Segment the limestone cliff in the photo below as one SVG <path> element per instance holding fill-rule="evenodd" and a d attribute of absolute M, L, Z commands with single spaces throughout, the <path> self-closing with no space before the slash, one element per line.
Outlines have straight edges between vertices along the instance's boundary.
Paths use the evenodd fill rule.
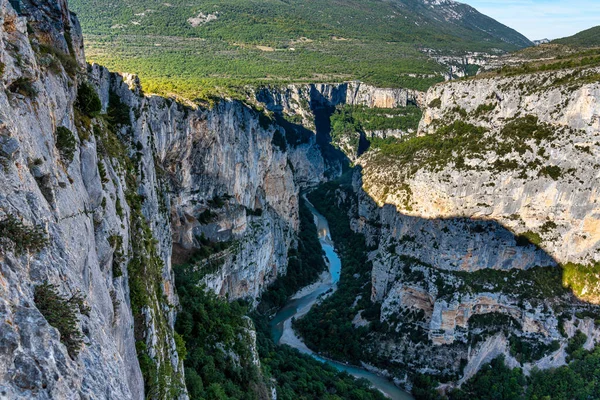
<path fill-rule="evenodd" d="M 353 228 L 364 233 L 373 247 L 372 300 L 382 302 L 381 321 L 389 324 L 399 339 L 375 341 L 373 351 L 404 368 L 465 379 L 497 354 L 507 354 L 509 365 L 544 368 L 564 364 L 566 338 L 580 328 L 589 334 L 590 347 L 596 341 L 597 330 L 588 326 L 597 311 L 600 285 L 594 274 L 599 258 L 600 237 L 598 200 L 600 95 L 597 69 L 579 69 L 500 77 L 480 78 L 437 85 L 427 92 L 418 136 L 388 147 L 373 148 L 357 160 L 362 169 L 353 175 L 356 195 Z M 525 359 L 517 354 L 523 342 L 536 343 L 541 358 Z M 490 337 L 490 327 L 503 333 Z"/>
<path fill-rule="evenodd" d="M 300 186 L 320 181 L 324 162 L 312 137 L 292 146 L 286 143 L 281 126 L 243 102 L 222 100 L 209 110 L 181 104 L 173 100 L 143 94 L 135 76 L 113 74 L 99 66 L 85 66 L 81 34 L 76 17 L 68 11 L 64 1 L 27 2 L 18 16 L 7 0 L 0 0 L 0 73 L 2 84 L 0 92 L 0 236 L 0 329 L 3 344 L 0 348 L 0 392 L 2 398 L 187 398 L 173 330 L 178 301 L 174 286 L 172 253 L 178 262 L 191 262 L 201 272 L 208 287 L 231 298 L 256 298 L 278 275 L 286 272 L 288 248 L 294 246 L 298 220 L 298 195 Z M 77 326 L 84 335 L 81 351 L 74 357 L 61 342 L 59 334 L 41 314 L 35 300 L 36 289 L 47 281 L 66 299 L 81 295 L 90 312 L 78 314 Z M 101 112 L 92 111 L 93 91 L 99 95 Z M 198 254 L 203 249 L 210 249 L 210 254 Z"/>
<path fill-rule="evenodd" d="M 300 85 L 294 84 L 283 87 L 267 87 L 259 89 L 255 95 L 258 101 L 264 103 L 267 109 L 292 115 L 298 114 L 306 118 L 312 117 L 311 113 L 314 108 L 325 106 L 335 106 L 344 104 L 374 108 L 389 108 L 404 107 L 409 103 L 421 105 L 424 100 L 424 93 L 414 90 L 399 88 L 379 88 L 356 81 L 337 84 L 318 84 Z"/>
<path fill-rule="evenodd" d="M 436 86 L 427 93 L 427 106 L 420 128 L 422 134 L 442 141 L 447 140 L 434 133 L 458 120 L 480 128 L 470 144 L 454 137 L 457 147 L 446 154 L 434 150 L 426 155 L 419 151 L 414 157 L 429 165 L 420 167 L 401 157 L 398 162 L 390 161 L 394 168 L 383 162 L 386 156 L 375 152 L 364 159 L 364 188 L 378 204 L 392 204 L 404 215 L 428 219 L 463 217 L 485 221 L 496 221 L 514 233 L 533 233 L 542 248 L 557 262 L 587 264 L 599 261 L 600 235 L 596 178 L 599 168 L 596 159 L 600 126 L 599 83 L 591 78 L 598 75 L 597 70 L 551 72 L 497 79 L 479 79 Z M 500 257 L 487 267 L 500 268 L 508 257 Z M 483 267 L 478 259 L 473 264 L 463 258 L 464 268 Z"/>
<path fill-rule="evenodd" d="M 32 24 L 35 33 L 28 35 L 27 18 L 17 15 L 6 0 L 0 2 L 0 53 L 2 80 L 0 116 L 1 121 L 2 163 L 0 198 L 1 219 L 16 218 L 26 226 L 39 226 L 49 244 L 39 252 L 16 252 L 11 237 L 3 237 L 0 259 L 2 332 L 0 388 L 3 398 L 70 398 L 77 395 L 95 397 L 97 393 L 111 393 L 118 398 L 143 398 L 144 386 L 135 350 L 135 341 L 126 272 L 122 278 L 113 279 L 113 250 L 108 240 L 111 235 L 119 235 L 125 244 L 130 241 L 130 211 L 124 200 L 125 184 L 109 161 L 104 167 L 111 179 L 103 186 L 98 171 L 98 144 L 93 137 L 77 146 L 72 162 L 62 157 L 57 146 L 56 128 L 60 126 L 76 131 L 73 107 L 77 92 L 75 78 L 65 72 L 59 57 L 78 57 L 70 67 L 72 73 L 84 67 L 80 45 L 82 39 L 73 15 L 69 13 L 64 4 L 46 2 L 39 8 L 33 6 L 23 11 L 40 24 Z M 49 325 L 33 303 L 34 288 L 45 281 L 56 284 L 61 294 L 69 296 L 81 291 L 91 309 L 89 317 L 82 315 L 80 319 L 85 345 L 77 359 L 72 359 L 60 341 L 58 331 Z M 117 198 L 123 201 L 122 218 L 117 214 L 114 205 Z M 175 354 L 171 365 L 179 371 L 181 366 Z M 70 44 L 66 39 L 64 32 L 70 32 Z M 110 199 L 102 208 L 103 199 Z"/>

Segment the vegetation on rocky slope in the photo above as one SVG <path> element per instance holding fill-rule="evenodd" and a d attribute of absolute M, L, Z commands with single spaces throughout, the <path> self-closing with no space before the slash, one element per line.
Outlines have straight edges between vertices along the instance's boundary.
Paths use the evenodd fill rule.
<path fill-rule="evenodd" d="M 177 289 L 181 306 L 176 325 L 179 356 L 185 357 L 186 384 L 191 399 L 264 399 L 274 384 L 278 399 L 290 400 L 301 399 L 331 399 L 382 400 L 384 396 L 369 387 L 368 382 L 357 380 L 287 346 L 276 346 L 270 336 L 267 316 L 261 314 L 262 311 L 269 312 L 283 305 L 289 296 L 299 289 L 315 280 L 320 272 L 325 268 L 315 226 L 310 211 L 302 204 L 299 249 L 291 252 L 287 275 L 278 279 L 263 296 L 257 312 L 252 313 L 257 336 L 256 348 L 252 349 L 253 343 L 252 334 L 253 324 L 247 317 L 249 306 L 241 301 L 229 302 L 214 295 L 199 284 L 202 273 L 187 265 L 175 267 Z M 255 358 L 258 354 L 260 363 L 255 365 Z"/>
<path fill-rule="evenodd" d="M 38 252 L 48 244 L 48 238 L 42 226 L 28 226 L 11 214 L 0 220 L 0 254 L 12 249 L 15 253 L 19 255 L 28 251 Z"/>
<path fill-rule="evenodd" d="M 199 285 L 198 273 L 187 267 L 175 267 L 177 290 L 179 295 L 181 308 L 177 319 L 176 330 L 185 345 L 180 345 L 178 351 L 180 355 L 186 354 L 184 362 L 185 366 L 186 385 L 191 399 L 255 399 L 264 398 L 267 391 L 266 384 L 262 378 L 258 366 L 253 363 L 252 344 L 248 322 L 244 317 L 247 311 L 247 306 L 238 302 L 229 302 L 218 299 L 215 295 Z M 181 351 L 185 346 L 185 352 Z"/>
<path fill-rule="evenodd" d="M 392 108 L 370 108 L 362 106 L 342 105 L 337 107 L 336 111 L 331 117 L 332 133 L 331 131 L 332 138 L 338 133 L 344 133 L 350 130 L 355 131 L 400 130 L 407 132 L 410 131 L 416 131 L 422 116 L 422 112 L 418 107 L 411 105 L 406 107 Z"/>
<path fill-rule="evenodd" d="M 335 112 L 330 116 L 331 126 L 331 134 L 332 144 L 346 151 L 349 156 L 356 156 L 367 150 L 367 147 L 372 148 L 384 147 L 387 145 L 400 142 L 399 138 L 392 136 L 384 138 L 367 134 L 376 131 L 400 131 L 402 135 L 409 136 L 416 132 L 422 115 L 421 109 L 413 105 L 400 108 L 371 108 L 360 106 L 342 105 L 337 107 Z"/>
<path fill-rule="evenodd" d="M 575 48 L 575 49 L 560 45 L 552 44 L 550 45 L 543 45 L 535 49 L 527 49 L 510 56 L 520 58 L 520 62 L 515 65 L 507 64 L 500 68 L 477 75 L 474 79 L 478 79 L 507 76 L 509 77 L 535 73 L 568 69 L 582 70 L 588 68 L 600 66 L 600 48 L 587 49 Z M 600 78 L 596 76 L 590 82 L 598 81 Z M 577 83 L 574 79 L 572 83 Z"/>
<path fill-rule="evenodd" d="M 490 133 L 487 129 L 462 120 L 471 117 L 477 118 L 480 108 L 469 114 L 464 109 L 456 108 L 453 112 L 457 116 L 453 122 L 440 121 L 438 129 L 434 133 L 393 142 L 379 142 L 378 150 L 371 153 L 367 162 L 369 166 L 381 169 L 394 165 L 401 176 L 406 179 L 422 169 L 438 172 L 449 166 L 458 171 L 479 171 L 488 170 L 496 173 L 508 171 L 514 171 L 517 177 L 524 179 L 530 176 L 548 176 L 555 180 L 567 172 L 556 166 L 544 165 L 550 157 L 542 151 L 536 151 L 543 144 L 549 143 L 561 132 L 569 132 L 561 128 L 557 128 L 540 122 L 536 116 L 528 115 L 508 120 L 499 132 Z M 496 155 L 494 163 L 488 163 L 490 153 Z M 530 156 L 529 161 L 523 157 L 527 152 Z M 390 176 L 390 179 L 398 179 L 398 176 Z"/>
<path fill-rule="evenodd" d="M 571 341 L 567 351 L 570 355 L 570 361 L 568 365 L 543 371 L 534 369 L 529 376 L 525 376 L 523 370 L 519 368 L 512 369 L 506 366 L 504 357 L 501 356 L 484 365 L 477 374 L 463 384 L 460 388 L 451 390 L 447 396 L 440 395 L 434 388 L 436 383 L 426 379 L 418 380 L 414 391 L 415 399 L 420 400 L 474 400 L 507 399 L 516 400 L 575 399 L 580 400 L 600 398 L 600 346 L 589 351 L 581 348 L 587 337 L 579 332 Z"/>
<path fill-rule="evenodd" d="M 69 297 L 62 296 L 58 291 L 57 286 L 46 282 L 35 288 L 34 295 L 34 301 L 37 308 L 47 321 L 51 325 L 59 331 L 61 341 L 66 347 L 71 358 L 75 359 L 82 347 L 84 336 L 79 327 L 78 315 L 83 314 L 89 316 L 90 309 L 86 304 L 81 294 L 77 293 Z"/>

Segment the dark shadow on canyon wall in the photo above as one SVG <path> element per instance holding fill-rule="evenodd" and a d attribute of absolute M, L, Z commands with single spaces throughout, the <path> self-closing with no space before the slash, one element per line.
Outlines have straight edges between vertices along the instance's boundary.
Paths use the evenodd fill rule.
<path fill-rule="evenodd" d="M 478 280 L 477 285 L 481 292 L 486 292 L 486 286 L 493 292 L 495 286 L 485 280 L 496 278 L 495 272 L 506 272 L 531 271 L 521 274 L 531 280 L 531 297 L 542 301 L 547 299 L 541 294 L 549 295 L 548 300 L 552 298 L 551 294 L 561 297 L 574 309 L 594 309 L 600 317 L 600 306 L 581 299 L 570 287 L 566 287 L 564 268 L 557 259 L 543 248 L 543 242 L 539 246 L 534 235 L 524 234 L 516 234 L 498 221 L 479 218 L 472 218 L 459 215 L 440 218 L 428 218 L 408 215 L 398 211 L 395 205 L 386 204 L 381 207 L 361 188 L 362 178 L 362 170 L 358 166 L 353 172 L 352 180 L 342 179 L 342 185 L 354 192 L 357 203 L 351 211 L 356 222 L 354 228 L 365 236 L 371 249 L 378 248 L 386 254 L 398 255 L 400 262 L 398 269 L 402 268 L 404 263 L 418 261 L 421 265 L 444 271 L 456 272 L 476 276 Z M 527 298 L 527 288 L 514 288 L 506 287 L 505 293 L 519 292 L 522 300 Z M 556 269 L 556 273 L 540 274 L 531 270 L 537 267 L 549 267 L 545 270 Z M 497 282 L 496 290 L 502 286 Z M 585 270 L 580 270 L 580 274 L 585 274 Z M 379 299 L 384 293 L 378 293 Z"/>

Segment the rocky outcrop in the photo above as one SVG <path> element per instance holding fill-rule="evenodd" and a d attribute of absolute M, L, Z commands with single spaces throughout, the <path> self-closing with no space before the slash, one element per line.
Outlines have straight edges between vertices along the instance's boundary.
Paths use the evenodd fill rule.
<path fill-rule="evenodd" d="M 480 79 L 437 86 L 429 91 L 426 102 L 429 106 L 425 111 L 420 128 L 422 135 L 430 134 L 458 119 L 482 128 L 482 135 L 491 140 L 483 141 L 478 152 L 457 148 L 453 155 L 457 158 L 435 168 L 423 167 L 408 175 L 402 173 L 402 167 L 391 168 L 374 154 L 363 159 L 365 190 L 379 204 L 393 204 L 402 214 L 429 219 L 442 219 L 459 216 L 486 221 L 493 220 L 515 233 L 533 232 L 540 236 L 541 245 L 557 262 L 587 264 L 598 261 L 599 236 L 596 179 L 598 168 L 595 157 L 600 129 L 599 86 L 598 82 L 585 83 L 585 78 L 598 74 L 597 69 L 534 74 L 514 78 Z M 508 135 L 533 134 L 530 138 L 522 137 L 525 147 L 517 148 Z M 494 141 L 505 141 L 514 148 L 507 151 L 493 151 Z M 538 140 L 533 133 L 537 129 L 548 129 L 548 137 Z M 529 116 L 530 126 L 523 122 L 524 116 Z"/>
<path fill-rule="evenodd" d="M 267 109 L 276 112 L 283 112 L 290 115 L 300 114 L 305 117 L 309 116 L 312 109 L 324 106 L 334 106 L 346 104 L 371 108 L 390 108 L 405 107 L 409 104 L 421 105 L 424 99 L 424 93 L 414 90 L 399 88 L 379 88 L 356 81 L 336 84 L 289 85 L 285 87 L 262 88 L 255 95 L 257 100 L 265 105 Z"/>

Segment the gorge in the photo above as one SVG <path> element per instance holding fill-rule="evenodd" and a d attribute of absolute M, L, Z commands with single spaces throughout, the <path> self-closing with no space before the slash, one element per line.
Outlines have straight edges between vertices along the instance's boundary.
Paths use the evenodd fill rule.
<path fill-rule="evenodd" d="M 315 359 L 333 366 L 338 370 L 347 372 L 357 378 L 367 379 L 372 385 L 391 399 L 405 400 L 412 399 L 409 394 L 400 390 L 390 381 L 374 373 L 364 369 L 322 358 L 314 354 L 296 335 L 292 327 L 293 319 L 300 318 L 306 314 L 318 299 L 334 291 L 339 280 L 341 271 L 341 261 L 335 252 L 327 221 L 309 202 L 307 205 L 314 217 L 319 236 L 319 240 L 327 259 L 328 273 L 322 274 L 320 280 L 302 289 L 292 297 L 291 301 L 279 310 L 270 322 L 274 343 L 279 344 L 285 344 L 297 349 L 301 352 L 312 355 Z"/>
<path fill-rule="evenodd" d="M 422 89 L 414 87 L 378 87 L 363 82 L 323 83 L 297 82 L 243 86 L 242 95 L 194 99 L 147 94 L 139 77 L 86 62 L 81 26 L 65 0 L 32 0 L 18 3 L 0 1 L 0 398 L 214 399 L 383 398 L 371 385 L 394 398 L 436 399 L 489 398 L 489 371 L 493 371 L 506 398 L 594 398 L 600 395 L 597 371 L 599 328 L 600 207 L 598 197 L 600 135 L 600 61 L 594 50 L 562 49 L 556 60 L 528 49 L 506 56 L 504 67 Z M 562 389 L 547 386 L 555 377 L 568 376 Z M 513 43 L 528 44 L 506 30 Z"/>

